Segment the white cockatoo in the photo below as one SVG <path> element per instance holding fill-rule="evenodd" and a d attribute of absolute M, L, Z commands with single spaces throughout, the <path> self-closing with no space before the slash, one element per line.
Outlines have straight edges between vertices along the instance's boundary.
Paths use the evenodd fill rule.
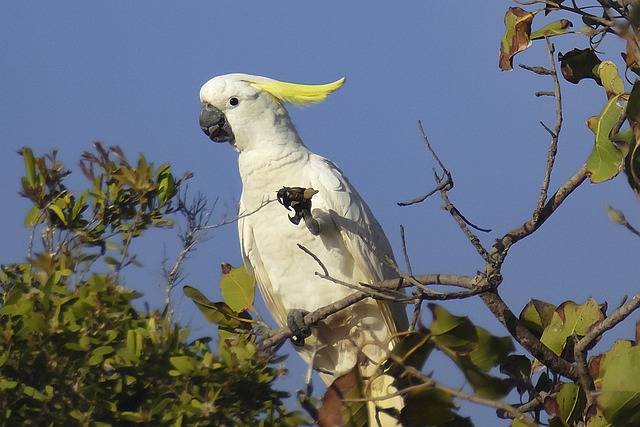
<path fill-rule="evenodd" d="M 239 154 L 239 170 L 243 186 L 239 210 L 239 236 L 245 267 L 254 274 L 266 306 L 279 326 L 292 325 L 293 314 L 303 314 L 333 303 L 355 292 L 353 288 L 318 277 L 319 263 L 297 245 L 302 246 L 317 257 L 334 279 L 357 286 L 397 277 L 388 264 L 394 257 L 388 239 L 367 205 L 339 168 L 331 161 L 312 152 L 304 145 L 284 106 L 285 102 L 296 105 L 323 101 L 327 95 L 343 86 L 344 78 L 326 85 L 305 85 L 282 82 L 263 77 L 243 74 L 230 74 L 212 78 L 200 90 L 201 103 L 200 126 L 210 139 L 216 142 L 229 142 Z M 405 331 L 408 323 L 404 305 L 368 298 L 332 315 L 313 327 L 311 335 L 295 348 L 305 361 L 316 369 L 327 384 L 356 366 L 365 380 L 375 373 L 398 331 Z M 370 425 L 396 425 L 395 420 L 375 410 L 375 406 L 402 409 L 402 398 L 398 396 L 384 400 L 379 399 L 395 391 L 391 385 L 391 377 L 383 375 L 365 385 L 364 391 L 374 402 L 369 403 Z M 307 202 L 310 196 L 310 211 L 300 213 L 297 209 L 295 218 L 289 218 L 290 212 L 277 202 L 277 192 L 285 186 L 311 190 L 304 197 Z"/>

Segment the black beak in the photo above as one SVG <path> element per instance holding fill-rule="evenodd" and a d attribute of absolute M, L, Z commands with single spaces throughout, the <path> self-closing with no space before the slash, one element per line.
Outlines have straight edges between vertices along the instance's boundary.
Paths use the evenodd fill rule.
<path fill-rule="evenodd" d="M 200 126 L 204 133 L 213 141 L 218 143 L 223 142 L 233 142 L 234 138 L 234 135 L 231 127 L 222 111 L 210 104 L 205 103 L 201 109 L 199 121 L 200 122 Z"/>

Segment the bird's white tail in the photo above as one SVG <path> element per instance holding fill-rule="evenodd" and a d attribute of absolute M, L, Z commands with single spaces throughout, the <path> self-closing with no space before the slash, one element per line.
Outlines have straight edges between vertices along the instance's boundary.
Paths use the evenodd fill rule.
<path fill-rule="evenodd" d="M 397 419 L 385 411 L 385 409 L 398 413 L 402 410 L 404 403 L 402 396 L 396 394 L 397 390 L 393 384 L 394 378 L 389 375 L 379 375 L 366 384 L 365 391 L 366 397 L 372 400 L 368 403 L 369 427 L 391 427 L 400 425 Z M 388 398 L 385 397 L 392 396 Z"/>

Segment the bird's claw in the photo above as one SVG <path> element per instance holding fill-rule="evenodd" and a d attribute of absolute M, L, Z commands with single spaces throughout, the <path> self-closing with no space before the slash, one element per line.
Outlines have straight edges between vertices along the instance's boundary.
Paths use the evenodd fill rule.
<path fill-rule="evenodd" d="M 311 211 L 312 204 L 311 199 L 318 191 L 312 188 L 294 187 L 284 187 L 277 192 L 277 200 L 288 210 L 294 210 L 295 214 L 288 217 L 293 224 L 298 225 L 303 219 L 308 230 L 314 235 L 319 235 L 320 231 L 320 226 L 317 220 L 312 216 Z"/>
<path fill-rule="evenodd" d="M 304 318 L 309 312 L 305 310 L 297 309 L 293 309 L 288 312 L 287 318 L 287 324 L 290 329 L 292 333 L 291 339 L 293 344 L 297 346 L 303 346 L 305 338 L 309 337 L 311 334 L 311 328 L 305 323 Z"/>

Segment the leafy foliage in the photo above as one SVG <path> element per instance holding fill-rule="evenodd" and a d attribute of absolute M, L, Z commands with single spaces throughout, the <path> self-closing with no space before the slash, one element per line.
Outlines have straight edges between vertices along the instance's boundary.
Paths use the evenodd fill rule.
<path fill-rule="evenodd" d="M 529 5 L 539 3 L 545 7 L 530 12 L 518 7 L 509 8 L 505 18 L 506 28 L 500 51 L 500 65 L 503 70 L 511 70 L 515 55 L 527 49 L 539 33 L 531 30 L 543 9 L 545 16 L 564 13 L 580 18 L 585 25 L 575 33 L 585 35 L 584 42 L 565 54 L 559 53 L 557 58 L 563 78 L 571 84 L 582 84 L 587 80 L 592 80 L 604 89 L 606 99 L 599 115 L 586 119 L 587 126 L 594 134 L 594 148 L 586 162 L 586 169 L 593 184 L 612 179 L 623 170 L 630 185 L 636 193 L 640 194 L 637 142 L 640 137 L 640 92 L 637 77 L 640 73 L 637 60 L 640 50 L 640 9 L 635 3 L 615 1 L 586 5 L 582 2 L 534 2 Z M 534 382 L 534 374 L 540 370 L 541 362 L 518 356 L 510 356 L 511 360 L 500 368 L 514 381 L 520 394 L 528 393 L 530 398 L 543 396 L 544 408 L 549 415 L 549 426 L 585 426 L 638 425 L 638 386 L 628 378 L 635 378 L 640 364 L 637 342 L 619 341 L 606 353 L 588 358 L 588 373 L 585 360 L 580 360 L 599 339 L 600 335 L 590 337 L 589 347 L 576 349 L 582 339 L 608 319 L 606 315 L 607 307 L 590 299 L 583 304 L 567 301 L 557 306 L 541 301 L 533 300 L 521 311 L 520 320 L 545 346 L 568 362 L 579 364 L 581 371 L 578 381 L 570 383 L 542 372 Z M 602 40 L 611 34 L 625 45 L 620 53 L 627 68 L 623 75 L 633 87 L 627 88 L 618 68 L 611 60 L 602 60 L 599 56 L 604 53 L 598 49 Z M 612 208 L 607 208 L 611 220 L 638 234 L 627 222 L 623 213 Z M 557 20 L 543 27 L 561 28 L 556 33 L 546 32 L 543 37 L 562 36 L 571 25 L 564 26 Z M 522 425 L 517 419 L 512 425 Z"/>
<path fill-rule="evenodd" d="M 118 273 L 136 260 L 128 251 L 129 243 L 152 227 L 168 227 L 172 222 L 166 216 L 176 211 L 179 186 L 187 177 L 176 180 L 167 164 L 156 168 L 141 156 L 135 166 L 129 163 L 121 149 L 96 146 L 96 153 L 85 153 L 80 165 L 93 188 L 76 194 L 66 188 L 63 178 L 69 174 L 53 155 L 36 158 L 28 147 L 21 151 L 25 161 L 26 175 L 22 180 L 23 193 L 34 205 L 27 217 L 27 226 L 43 228 L 43 252 L 32 254 L 26 263 L 3 265 L 0 280 L 0 424 L 7 425 L 238 425 L 299 425 L 303 419 L 286 410 L 281 400 L 286 394 L 272 389 L 273 382 L 283 371 L 271 366 L 269 356 L 248 343 L 227 341 L 217 354 L 209 350 L 207 338 L 188 343 L 189 331 L 174 324 L 157 312 L 141 313 L 131 303 L 139 294 L 118 284 Z M 110 274 L 99 274 L 94 270 L 100 260 L 112 269 Z"/>

